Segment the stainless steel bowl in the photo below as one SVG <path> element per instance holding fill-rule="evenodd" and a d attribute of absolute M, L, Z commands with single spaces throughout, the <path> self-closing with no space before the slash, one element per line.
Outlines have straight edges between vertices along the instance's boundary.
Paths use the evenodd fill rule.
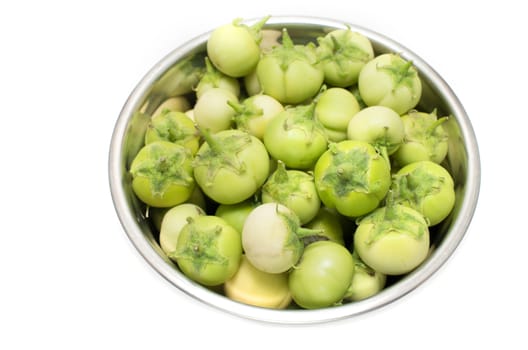
<path fill-rule="evenodd" d="M 453 115 L 445 125 L 450 136 L 449 153 L 445 164 L 450 170 L 456 182 L 457 201 L 452 215 L 433 231 L 431 254 L 423 264 L 411 273 L 393 283 L 377 295 L 362 301 L 335 307 L 316 310 L 276 310 L 254 307 L 233 301 L 188 279 L 178 269 L 163 253 L 156 239 L 152 225 L 145 216 L 145 208 L 134 195 L 131 186 L 131 179 L 127 171 L 131 161 L 142 145 L 147 123 L 152 113 L 166 98 L 189 93 L 197 78 L 197 72 L 203 63 L 206 44 L 210 31 L 189 41 L 162 58 L 143 78 L 131 93 L 118 118 L 111 141 L 109 159 L 109 177 L 111 191 L 116 211 L 126 233 L 139 252 L 153 268 L 180 290 L 197 299 L 216 308 L 247 318 L 270 322 L 297 324 L 323 322 L 355 316 L 384 306 L 400 298 L 415 289 L 435 273 L 452 254 L 466 233 L 476 207 L 480 185 L 480 163 L 477 142 L 469 119 L 461 103 L 446 82 L 425 62 L 410 50 L 389 38 L 362 27 L 329 19 L 309 17 L 271 17 L 264 28 L 281 30 L 285 26 L 295 42 L 308 42 L 334 29 L 350 28 L 368 37 L 371 41 L 377 54 L 388 52 L 400 53 L 403 58 L 412 61 L 419 72 L 423 85 L 423 96 L 418 108 L 427 111 L 437 108 L 440 115 Z M 256 21 L 246 21 L 250 24 Z"/>

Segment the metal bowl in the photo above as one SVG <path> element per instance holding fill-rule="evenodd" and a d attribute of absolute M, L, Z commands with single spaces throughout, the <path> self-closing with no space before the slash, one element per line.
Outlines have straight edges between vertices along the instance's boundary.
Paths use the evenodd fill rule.
<path fill-rule="evenodd" d="M 210 31 L 189 41 L 162 58 L 142 79 L 129 96 L 117 120 L 110 145 L 109 164 L 109 178 L 112 197 L 117 214 L 128 237 L 147 262 L 165 278 L 182 291 L 207 304 L 233 314 L 252 319 L 270 322 L 295 324 L 323 322 L 355 316 L 384 306 L 406 295 L 431 277 L 449 258 L 465 235 L 476 207 L 480 185 L 480 163 L 477 142 L 469 119 L 461 103 L 446 82 L 425 62 L 410 50 L 389 38 L 362 27 L 329 19 L 310 17 L 271 17 L 264 28 L 280 30 L 285 26 L 295 43 L 312 41 L 334 29 L 349 28 L 364 35 L 370 39 L 377 54 L 388 52 L 398 53 L 404 58 L 413 62 L 422 79 L 423 93 L 418 109 L 428 111 L 438 108 L 438 115 L 453 115 L 445 125 L 450 137 L 448 156 L 444 164 L 454 177 L 457 197 L 455 207 L 450 216 L 431 232 L 431 253 L 425 262 L 411 273 L 391 282 L 389 286 L 378 294 L 362 301 L 349 303 L 339 306 L 315 310 L 302 310 L 298 309 L 276 310 L 251 306 L 230 300 L 222 294 L 193 282 L 181 273 L 175 264 L 166 257 L 157 241 L 157 233 L 145 213 L 145 207 L 134 195 L 128 170 L 131 161 L 143 144 L 143 137 L 149 117 L 165 98 L 192 93 L 192 85 L 196 83 L 197 73 L 203 65 L 206 44 Z M 257 21 L 246 21 L 251 24 Z"/>

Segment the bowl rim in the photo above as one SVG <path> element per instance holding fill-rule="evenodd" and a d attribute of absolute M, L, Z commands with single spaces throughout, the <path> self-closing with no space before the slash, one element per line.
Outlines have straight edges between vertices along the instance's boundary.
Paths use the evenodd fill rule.
<path fill-rule="evenodd" d="M 350 22 L 314 16 L 271 16 L 265 25 L 309 25 L 339 29 L 349 28 L 366 36 L 370 39 L 392 49 L 403 57 L 412 60 L 417 69 L 424 74 L 441 91 L 447 105 L 452 108 L 465 143 L 467 155 L 467 172 L 465 188 L 465 193 L 457 216 L 451 225 L 450 232 L 442 241 L 442 249 L 436 249 L 426 261 L 414 271 L 396 283 L 370 298 L 336 307 L 313 310 L 273 310 L 239 303 L 212 291 L 190 280 L 164 259 L 145 238 L 137 219 L 133 214 L 125 200 L 126 194 L 122 184 L 125 175 L 122 163 L 123 156 L 122 151 L 128 123 L 133 112 L 138 109 L 141 100 L 152 84 L 176 62 L 184 57 L 186 53 L 205 43 L 212 31 L 197 36 L 171 51 L 151 68 L 134 88 L 123 106 L 115 125 L 111 138 L 108 160 L 108 173 L 111 196 L 117 215 L 126 234 L 137 250 L 150 265 L 163 277 L 182 292 L 206 304 L 231 314 L 258 321 L 283 324 L 306 324 L 327 322 L 357 316 L 380 308 L 401 298 L 421 285 L 446 263 L 465 235 L 476 209 L 480 187 L 481 175 L 480 158 L 476 137 L 469 118 L 460 101 L 450 87 L 437 72 L 415 53 L 399 43 L 381 34 Z M 242 21 L 248 25 L 255 23 L 258 19 Z"/>

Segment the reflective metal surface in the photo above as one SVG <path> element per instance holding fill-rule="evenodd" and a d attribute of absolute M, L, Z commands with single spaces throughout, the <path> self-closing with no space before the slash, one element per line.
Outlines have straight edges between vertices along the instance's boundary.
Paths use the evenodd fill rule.
<path fill-rule="evenodd" d="M 116 124 L 110 145 L 109 166 L 110 187 L 116 211 L 126 233 L 139 252 L 149 264 L 165 278 L 182 291 L 212 306 L 246 318 L 277 323 L 307 323 L 324 322 L 358 315 L 381 307 L 396 300 L 410 292 L 434 274 L 452 254 L 464 236 L 475 211 L 480 185 L 480 163 L 477 142 L 469 119 L 462 105 L 445 81 L 423 60 L 407 48 L 382 35 L 350 23 L 343 23 L 328 19 L 309 17 L 271 17 L 267 23 L 266 29 L 281 29 L 285 26 L 295 42 L 308 42 L 334 29 L 348 27 L 368 37 L 371 41 L 377 54 L 388 52 L 400 53 L 403 58 L 412 60 L 422 79 L 423 94 L 419 110 L 430 111 L 437 107 L 439 115 L 452 115 L 446 126 L 450 136 L 449 154 L 445 164 L 455 177 L 457 202 L 451 215 L 442 225 L 431 232 L 432 250 L 427 260 L 415 271 L 395 282 L 378 294 L 365 300 L 330 308 L 315 310 L 274 310 L 255 307 L 235 302 L 186 278 L 171 261 L 167 259 L 157 243 L 155 231 L 145 217 L 145 207 L 134 195 L 131 188 L 131 180 L 127 170 L 131 161 L 143 143 L 143 135 L 152 112 L 168 97 L 188 94 L 201 73 L 206 42 L 210 33 L 206 33 L 184 44 L 167 55 L 147 73 L 132 92 L 123 107 Z"/>

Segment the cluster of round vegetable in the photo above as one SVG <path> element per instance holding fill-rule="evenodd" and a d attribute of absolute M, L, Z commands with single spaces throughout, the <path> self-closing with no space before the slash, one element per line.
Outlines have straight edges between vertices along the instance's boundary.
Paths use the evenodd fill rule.
<path fill-rule="evenodd" d="M 420 78 L 412 63 L 393 53 L 375 55 L 369 38 L 348 29 L 336 29 L 310 43 L 294 44 L 287 31 L 264 31 L 265 19 L 251 27 L 237 20 L 213 31 L 208 40 L 204 71 L 194 89 L 196 96 L 192 106 L 184 97 L 170 98 L 154 113 L 145 135 L 145 144 L 131 164 L 132 185 L 136 195 L 148 206 L 158 229 L 160 247 L 187 277 L 205 286 L 215 286 L 233 300 L 262 307 L 281 308 L 296 306 L 307 309 L 328 307 L 373 296 L 384 288 L 388 276 L 400 276 L 411 272 L 427 258 L 430 244 L 430 227 L 442 222 L 451 212 L 455 200 L 454 183 L 450 174 L 441 164 L 447 154 L 447 134 L 442 125 L 447 117 L 437 118 L 436 110 L 429 113 L 416 110 L 422 91 Z"/>

